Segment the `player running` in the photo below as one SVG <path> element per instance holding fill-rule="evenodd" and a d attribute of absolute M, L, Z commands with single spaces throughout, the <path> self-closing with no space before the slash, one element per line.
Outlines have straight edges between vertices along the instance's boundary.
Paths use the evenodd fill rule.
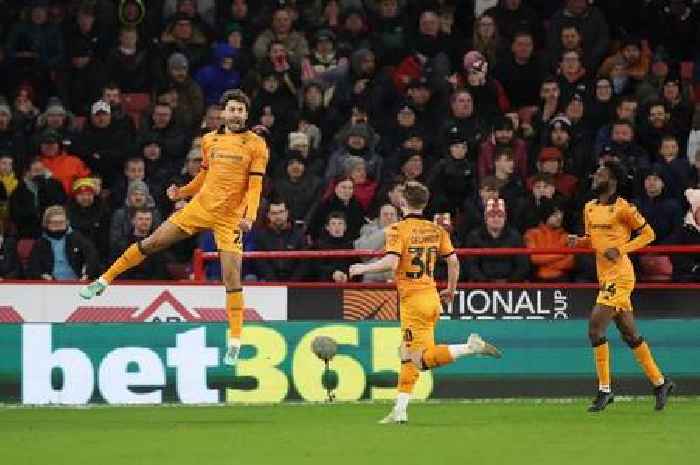
<path fill-rule="evenodd" d="M 451 363 L 461 356 L 479 354 L 500 358 L 501 354 L 494 346 L 484 341 L 476 334 L 470 334 L 466 344 L 444 345 L 435 345 L 434 338 L 435 325 L 441 312 L 441 300 L 446 303 L 452 301 L 456 288 L 459 275 L 459 262 L 446 230 L 431 222 L 423 219 L 423 211 L 429 200 L 429 190 L 419 182 L 406 182 L 402 209 L 405 219 L 386 228 L 386 255 L 378 262 L 353 264 L 349 270 L 350 276 L 393 270 L 400 301 L 400 319 L 403 342 L 400 347 L 401 366 L 398 385 L 398 394 L 394 408 L 380 423 L 407 423 L 407 403 L 419 376 L 419 370 L 427 370 Z M 438 294 L 433 274 L 438 255 L 446 259 L 448 271 L 448 286 Z"/>
<path fill-rule="evenodd" d="M 257 214 L 264 176 L 269 156 L 266 144 L 263 139 L 246 128 L 250 101 L 244 93 L 238 90 L 229 90 L 221 97 L 222 115 L 226 123 L 217 131 L 210 132 L 203 137 L 202 144 L 203 161 L 201 170 L 191 182 L 182 187 L 171 185 L 166 191 L 171 201 L 193 197 L 185 207 L 171 216 L 148 237 L 130 246 L 101 277 L 81 290 L 79 295 L 87 300 L 102 294 L 110 283 L 123 272 L 140 264 L 146 256 L 160 251 L 205 229 L 213 231 L 220 257 L 223 281 L 226 289 L 226 309 L 229 323 L 228 346 L 224 359 L 226 365 L 235 365 L 240 349 L 244 306 L 241 283 L 242 234 L 250 230 Z"/>
<path fill-rule="evenodd" d="M 662 410 L 665 406 L 669 395 L 674 387 L 674 383 L 662 374 L 655 362 L 649 347 L 637 330 L 632 311 L 631 296 L 635 283 L 634 268 L 627 254 L 647 245 L 655 239 L 655 233 L 635 207 L 619 196 L 618 187 L 624 178 L 622 168 L 617 163 L 609 162 L 599 168 L 593 179 L 593 191 L 598 198 L 587 203 L 584 210 L 585 237 L 569 236 L 569 246 L 591 247 L 595 250 L 597 272 L 600 290 L 589 321 L 589 338 L 593 349 L 599 386 L 598 394 L 589 408 L 590 412 L 602 411 L 615 400 L 611 388 L 609 364 L 609 346 L 605 335 L 610 322 L 614 321 L 624 340 L 632 350 L 650 382 L 655 386 L 656 410 Z M 630 241 L 633 232 L 637 236 Z"/>

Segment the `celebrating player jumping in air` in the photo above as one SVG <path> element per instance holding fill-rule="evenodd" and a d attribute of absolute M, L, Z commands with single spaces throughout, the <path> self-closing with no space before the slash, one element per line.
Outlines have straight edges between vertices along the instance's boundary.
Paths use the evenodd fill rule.
<path fill-rule="evenodd" d="M 484 341 L 476 334 L 470 334 L 466 344 L 444 345 L 434 345 L 434 330 L 441 311 L 441 300 L 446 303 L 453 299 L 459 275 L 459 262 L 452 245 L 447 231 L 438 225 L 423 219 L 423 211 L 429 200 L 428 188 L 417 182 L 407 182 L 405 188 L 402 208 L 405 219 L 386 228 L 386 255 L 378 262 L 353 264 L 349 270 L 350 276 L 393 270 L 400 300 L 400 316 L 403 341 L 400 347 L 401 365 L 398 387 L 399 392 L 393 411 L 379 423 L 407 423 L 407 407 L 411 392 L 419 377 L 419 370 L 426 370 L 448 364 L 465 355 L 481 354 L 499 358 L 501 354 L 495 347 Z M 438 294 L 433 274 L 438 255 L 446 259 L 448 271 L 448 287 Z"/>
<path fill-rule="evenodd" d="M 239 355 L 244 306 L 241 283 L 242 234 L 249 231 L 256 217 L 259 204 L 263 178 L 269 157 L 267 146 L 264 140 L 246 128 L 250 102 L 247 96 L 238 89 L 225 92 L 220 101 L 225 125 L 203 137 L 202 144 L 203 161 L 201 170 L 191 182 L 181 188 L 171 184 L 166 193 L 172 201 L 192 197 L 191 201 L 181 210 L 175 213 L 148 237 L 130 246 L 101 277 L 81 290 L 79 296 L 89 299 L 102 294 L 110 283 L 120 274 L 131 268 L 139 265 L 147 255 L 158 252 L 205 229 L 211 229 L 214 234 L 221 262 L 223 279 L 226 289 L 226 309 L 229 322 L 228 348 L 223 362 L 234 366 Z"/>
<path fill-rule="evenodd" d="M 624 173 L 620 165 L 609 161 L 599 168 L 593 179 L 593 190 L 598 198 L 587 203 L 584 210 L 585 237 L 569 236 L 569 246 L 593 247 L 596 254 L 596 263 L 600 290 L 589 321 L 589 338 L 593 348 L 599 387 L 597 396 L 589 408 L 590 412 L 602 411 L 614 398 L 611 388 L 609 361 L 609 346 L 605 335 L 610 322 L 614 321 L 624 340 L 630 347 L 649 380 L 655 386 L 656 410 L 662 410 L 665 406 L 669 395 L 674 387 L 674 383 L 662 374 L 655 362 L 649 347 L 637 330 L 632 311 L 631 296 L 635 283 L 634 268 L 627 254 L 648 245 L 655 237 L 655 233 L 635 207 L 619 196 L 619 187 L 624 178 Z M 633 233 L 637 234 L 635 238 L 630 240 Z"/>

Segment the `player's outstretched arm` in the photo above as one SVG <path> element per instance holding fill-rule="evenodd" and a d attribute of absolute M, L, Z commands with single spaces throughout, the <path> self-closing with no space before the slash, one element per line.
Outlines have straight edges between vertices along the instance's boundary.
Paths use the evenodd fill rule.
<path fill-rule="evenodd" d="M 394 254 L 388 253 L 383 258 L 378 261 L 370 263 L 359 263 L 351 265 L 349 269 L 349 274 L 351 278 L 357 276 L 367 273 L 376 273 L 390 271 L 395 271 L 399 263 L 399 256 Z"/>
<path fill-rule="evenodd" d="M 175 198 L 172 197 L 170 193 L 170 187 L 168 190 L 168 195 L 172 201 L 194 196 L 201 188 L 204 183 L 207 174 L 207 170 L 200 170 L 198 174 L 186 185 L 178 188 L 174 194 Z"/>
<path fill-rule="evenodd" d="M 626 254 L 630 253 L 644 247 L 653 242 L 656 236 L 654 231 L 652 227 L 648 224 L 644 224 L 642 228 L 638 230 L 638 235 L 633 239 L 626 243 L 622 245 L 619 249 L 621 253 Z"/>

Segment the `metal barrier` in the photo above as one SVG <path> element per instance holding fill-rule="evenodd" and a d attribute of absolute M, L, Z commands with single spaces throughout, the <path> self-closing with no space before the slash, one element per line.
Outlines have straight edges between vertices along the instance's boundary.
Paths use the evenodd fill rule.
<path fill-rule="evenodd" d="M 384 252 L 364 249 L 354 249 L 350 250 L 313 250 L 291 251 L 254 251 L 244 252 L 244 259 L 312 259 L 335 258 L 371 258 L 384 256 Z M 459 257 L 484 255 L 489 256 L 512 255 L 538 255 L 561 254 L 565 255 L 580 254 L 593 254 L 595 250 L 588 248 L 558 248 L 459 248 L 454 250 Z M 694 253 L 700 254 L 700 246 L 664 245 L 666 246 L 651 246 L 636 250 L 633 254 L 661 254 Z M 195 281 L 205 281 L 205 262 L 218 260 L 218 252 L 205 252 L 200 249 L 196 249 L 193 258 L 193 272 Z M 366 287 L 361 283 L 345 283 L 350 285 L 354 284 L 358 287 Z M 503 283 L 495 284 L 502 287 Z M 337 286 L 337 283 L 327 283 Z M 544 283 L 537 283 L 538 287 Z"/>

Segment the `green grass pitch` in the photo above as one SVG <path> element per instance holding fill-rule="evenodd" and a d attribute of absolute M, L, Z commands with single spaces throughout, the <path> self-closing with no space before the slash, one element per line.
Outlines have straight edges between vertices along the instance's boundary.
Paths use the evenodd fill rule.
<path fill-rule="evenodd" d="M 78 465 L 234 465 L 321 464 L 325 465 L 410 464 L 432 465 L 453 464 L 552 464 L 563 465 L 607 463 L 633 464 L 696 463 L 700 450 L 700 402 L 690 398 L 673 398 L 665 412 L 653 412 L 651 397 L 613 404 L 602 414 L 586 414 L 587 401 L 546 402 L 520 401 L 415 403 L 409 407 L 409 425 L 379 425 L 375 422 L 391 409 L 388 403 L 367 403 L 324 405 L 288 404 L 269 406 L 175 407 L 20 408 L 0 407 L 0 464 Z"/>

